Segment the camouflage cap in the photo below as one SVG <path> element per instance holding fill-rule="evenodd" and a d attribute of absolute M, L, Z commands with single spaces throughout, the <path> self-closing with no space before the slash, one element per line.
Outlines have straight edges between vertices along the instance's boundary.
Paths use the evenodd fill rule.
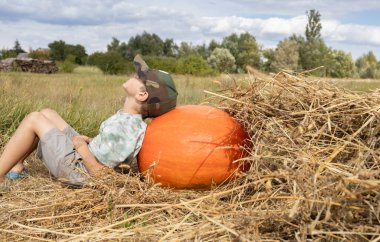
<path fill-rule="evenodd" d="M 165 113 L 175 108 L 178 94 L 174 82 L 171 77 L 169 73 L 160 70 L 150 69 L 140 55 L 136 55 L 133 62 L 135 67 L 136 73 L 141 81 L 143 82 L 149 95 L 147 102 L 143 105 L 142 110 L 142 114 L 144 118 L 149 117 L 156 117 Z"/>

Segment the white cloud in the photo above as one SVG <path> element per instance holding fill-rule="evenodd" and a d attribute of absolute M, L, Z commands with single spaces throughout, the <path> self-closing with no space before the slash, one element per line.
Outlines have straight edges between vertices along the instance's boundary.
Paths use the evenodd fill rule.
<path fill-rule="evenodd" d="M 279 38 L 284 38 L 289 36 L 294 33 L 298 34 L 302 34 L 305 28 L 306 22 L 306 16 L 301 16 L 288 19 L 277 18 L 261 19 L 251 19 L 233 16 L 229 17 L 224 17 L 220 18 L 212 17 L 207 17 L 198 22 L 198 27 L 205 32 L 217 33 L 225 36 L 233 32 L 237 33 L 248 32 L 260 38 L 264 38 L 276 36 Z"/>
<path fill-rule="evenodd" d="M 351 51 L 355 53 L 363 53 L 371 49 L 380 49 L 380 27 L 343 22 L 339 20 L 339 16 L 348 16 L 352 13 L 368 10 L 380 9 L 380 2 L 372 0 L 357 1 L 353 0 L 318 0 L 291 0 L 287 1 L 269 0 L 264 1 L 254 0 L 192 0 L 192 5 L 186 4 L 182 1 L 161 0 L 157 1 L 147 0 L 141 0 L 137 2 L 112 0 L 42 0 L 33 2 L 26 0 L 0 0 L 0 48 L 11 48 L 17 38 L 25 49 L 43 47 L 55 40 L 63 40 L 68 43 L 84 45 L 89 53 L 105 50 L 112 37 L 126 42 L 131 37 L 146 31 L 157 34 L 162 38 L 172 38 L 177 42 L 184 41 L 196 44 L 206 43 L 212 39 L 220 40 L 224 37 L 232 33 L 250 32 L 265 47 L 274 47 L 278 42 L 294 33 L 304 35 L 306 20 L 305 11 L 312 8 L 320 10 L 322 17 L 322 36 L 328 45 L 344 47 L 346 51 Z"/>
<path fill-rule="evenodd" d="M 323 21 L 322 23 L 323 27 L 322 31 L 324 39 L 336 42 L 343 42 L 352 44 L 363 45 L 373 45 L 380 46 L 380 26 L 370 26 L 347 24 L 342 24 L 337 21 Z"/>

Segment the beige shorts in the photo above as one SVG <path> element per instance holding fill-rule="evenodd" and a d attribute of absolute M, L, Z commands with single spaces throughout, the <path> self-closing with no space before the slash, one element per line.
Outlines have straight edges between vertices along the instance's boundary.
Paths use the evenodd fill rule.
<path fill-rule="evenodd" d="M 56 128 L 49 131 L 40 139 L 37 149 L 37 155 L 43 162 L 51 174 L 59 180 L 67 184 L 74 185 L 83 185 L 86 181 L 89 175 L 80 159 L 81 158 L 74 148 L 72 141 L 72 137 L 79 135 L 72 127 L 69 126 L 62 131 Z"/>

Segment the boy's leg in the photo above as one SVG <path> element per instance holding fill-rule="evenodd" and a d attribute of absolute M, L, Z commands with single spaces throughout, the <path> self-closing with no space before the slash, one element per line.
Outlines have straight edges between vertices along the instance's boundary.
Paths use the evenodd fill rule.
<path fill-rule="evenodd" d="M 55 111 L 47 108 L 40 111 L 46 118 L 52 122 L 55 127 L 62 131 L 69 126 L 63 118 Z"/>
<path fill-rule="evenodd" d="M 24 164 L 23 166 L 24 161 L 37 147 L 39 140 L 39 139 L 40 138 L 36 137 L 32 145 L 29 150 L 17 163 L 11 170 L 11 171 L 18 172 L 18 173 L 23 171 L 24 169 Z"/>
<path fill-rule="evenodd" d="M 40 111 L 48 120 L 52 122 L 53 125 L 57 128 L 62 131 L 67 127 L 69 126 L 63 118 L 54 110 L 47 108 Z M 17 163 L 11 170 L 12 171 L 16 172 L 20 172 L 24 170 L 24 167 L 23 163 L 26 158 L 36 149 L 39 141 L 39 137 L 36 137 L 34 142 L 29 151 L 25 154 L 23 158 L 20 159 Z"/>
<path fill-rule="evenodd" d="M 6 145 L 2 155 L 0 157 L 0 181 L 3 180 L 7 172 L 19 162 L 33 147 L 36 138 L 41 137 L 49 131 L 55 127 L 52 122 L 47 119 L 42 113 L 38 112 L 34 112 L 26 116 L 9 141 Z"/>
<path fill-rule="evenodd" d="M 47 108 L 40 111 L 48 120 L 52 122 L 55 127 L 62 131 L 67 127 L 69 126 L 56 111 Z M 36 149 L 39 141 L 39 137 L 36 137 L 33 144 L 30 149 L 24 156 L 24 157 L 20 159 L 17 163 L 10 171 L 19 172 L 23 171 L 24 167 L 23 163 L 26 158 Z"/>

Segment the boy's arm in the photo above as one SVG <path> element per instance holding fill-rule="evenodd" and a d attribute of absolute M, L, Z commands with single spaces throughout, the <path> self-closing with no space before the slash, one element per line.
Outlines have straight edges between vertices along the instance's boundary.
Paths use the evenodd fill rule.
<path fill-rule="evenodd" d="M 83 135 L 74 136 L 77 138 L 75 139 L 83 138 L 86 143 L 88 144 L 93 140 L 91 139 L 94 139 L 87 136 Z"/>
<path fill-rule="evenodd" d="M 99 176 L 101 172 L 101 170 L 106 167 L 105 166 L 98 162 L 94 155 L 91 152 L 88 147 L 88 143 L 89 141 L 86 137 L 80 136 L 74 136 L 72 140 L 74 146 L 78 153 L 81 155 L 83 163 L 86 168 L 91 176 Z"/>

